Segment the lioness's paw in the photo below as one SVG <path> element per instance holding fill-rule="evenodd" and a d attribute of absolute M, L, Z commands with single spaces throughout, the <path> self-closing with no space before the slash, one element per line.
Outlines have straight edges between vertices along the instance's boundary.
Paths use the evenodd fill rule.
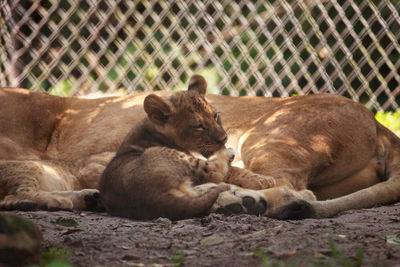
<path fill-rule="evenodd" d="M 254 190 L 242 189 L 238 187 L 231 185 L 231 190 L 226 191 L 221 193 L 211 208 L 211 212 L 222 213 L 226 215 L 242 213 L 248 214 L 259 215 L 265 214 L 267 207 L 267 203 L 262 194 Z"/>
<path fill-rule="evenodd" d="M 279 208 L 276 212 L 268 216 L 270 217 L 282 220 L 301 220 L 307 218 L 317 218 L 317 214 L 315 209 L 311 203 L 305 200 L 300 199 L 296 199 L 296 200 Z"/>

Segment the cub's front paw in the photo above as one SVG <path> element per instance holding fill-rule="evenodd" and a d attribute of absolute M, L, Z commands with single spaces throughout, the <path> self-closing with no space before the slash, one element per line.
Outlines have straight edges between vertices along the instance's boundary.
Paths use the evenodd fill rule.
<path fill-rule="evenodd" d="M 84 196 L 85 206 L 84 210 L 91 211 L 95 211 L 100 212 L 105 211 L 105 209 L 103 205 L 100 197 L 100 193 L 98 191 L 93 193 L 92 193 Z"/>
<path fill-rule="evenodd" d="M 211 212 L 222 213 L 226 215 L 245 213 L 243 214 L 261 215 L 265 214 L 267 210 L 267 203 L 262 194 L 254 190 L 244 189 L 231 185 L 231 190 L 226 191 L 221 193 L 211 208 Z"/>
<path fill-rule="evenodd" d="M 84 190 L 77 191 L 73 191 L 74 194 L 73 201 L 74 206 L 73 207 L 74 210 L 79 210 L 98 211 L 102 211 L 103 209 L 100 198 L 100 194 L 98 190 L 96 189 L 82 189 Z"/>
<path fill-rule="evenodd" d="M 270 176 L 261 175 L 256 173 L 253 173 L 241 179 L 240 185 L 245 188 L 256 190 L 259 190 L 271 188 L 275 186 L 276 182 L 274 178 Z"/>
<path fill-rule="evenodd" d="M 235 157 L 235 153 L 234 149 L 230 148 L 225 148 L 227 149 L 223 149 L 219 150 L 216 152 L 214 154 L 210 159 L 211 160 L 221 160 L 226 162 L 230 164 L 234 159 Z"/>

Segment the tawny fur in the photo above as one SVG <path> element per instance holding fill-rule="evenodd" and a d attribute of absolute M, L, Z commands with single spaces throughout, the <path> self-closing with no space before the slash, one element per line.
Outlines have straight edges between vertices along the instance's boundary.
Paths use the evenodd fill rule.
<path fill-rule="evenodd" d="M 269 204 L 265 215 L 283 218 L 290 217 L 290 211 L 298 204 L 298 208 L 311 207 L 316 217 L 328 217 L 347 209 L 363 208 L 392 203 L 400 200 L 400 139 L 373 119 L 373 114 L 361 105 L 340 96 L 325 94 L 278 99 L 258 97 L 233 97 L 210 95 L 205 99 L 220 112 L 223 125 L 229 137 L 226 147 L 234 147 L 237 152 L 235 160 L 252 173 L 245 175 L 234 167 L 229 170 L 227 181 L 260 191 L 246 191 L 258 201 L 261 197 Z M 63 190 L 55 181 L 62 181 L 69 192 L 86 188 L 96 188 L 101 173 L 130 129 L 144 118 L 143 102 L 147 94 L 96 99 L 58 98 L 22 89 L 0 89 L 0 160 L 0 196 L 29 201 L 36 201 L 28 196 L 19 196 L 15 185 L 29 177 L 38 185 L 31 190 L 36 193 Z M 217 210 L 235 204 L 243 205 L 243 198 L 236 198 L 232 191 L 226 191 L 219 196 L 212 209 Z M 83 176 L 75 175 L 87 167 L 74 165 L 78 159 L 91 165 L 91 157 L 104 154 L 106 159 L 97 163 Z M 58 171 L 45 176 L 37 165 L 53 164 Z M 170 97 L 171 92 L 156 92 L 159 97 Z M 16 168 L 25 172 L 17 174 Z M 61 175 L 56 173 L 64 173 L 72 175 Z M 31 167 L 33 161 L 37 167 Z"/>

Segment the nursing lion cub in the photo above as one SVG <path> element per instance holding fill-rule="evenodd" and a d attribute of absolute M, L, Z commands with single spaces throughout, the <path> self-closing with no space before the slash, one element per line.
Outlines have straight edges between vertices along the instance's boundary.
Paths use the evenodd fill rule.
<path fill-rule="evenodd" d="M 144 109 L 147 115 L 145 119 L 133 127 L 120 146 L 115 156 L 107 166 L 100 180 L 100 194 L 102 202 L 108 212 L 113 215 L 141 219 L 150 219 L 158 217 L 167 217 L 173 219 L 180 219 L 207 214 L 220 193 L 229 189 L 229 185 L 222 183 L 228 172 L 229 164 L 234 159 L 234 152 L 230 149 L 225 149 L 227 135 L 221 124 L 218 113 L 205 100 L 205 86 L 194 86 L 203 80 L 194 78 L 187 91 L 174 94 L 167 100 L 153 94 L 147 96 L 144 100 Z M 199 159 L 192 156 L 189 152 L 197 152 L 207 157 L 215 154 L 207 160 Z"/>

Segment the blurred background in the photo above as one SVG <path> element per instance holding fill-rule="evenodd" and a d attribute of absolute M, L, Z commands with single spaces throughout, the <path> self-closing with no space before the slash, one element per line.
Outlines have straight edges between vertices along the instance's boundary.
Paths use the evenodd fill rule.
<path fill-rule="evenodd" d="M 400 0 L 357 0 L 353 1 L 337 0 L 268 0 L 264 1 L 234 0 L 137 1 L 119 0 L 2 0 L 0 6 L 0 86 L 21 87 L 61 96 L 88 95 L 95 93 L 121 94 L 157 90 L 181 90 L 186 88 L 188 80 L 195 72 L 206 76 L 211 93 L 237 96 L 242 95 L 271 96 L 282 97 L 327 92 L 344 95 L 362 103 L 375 112 L 398 110 L 400 102 Z M 399 111 L 394 119 L 400 121 Z"/>

